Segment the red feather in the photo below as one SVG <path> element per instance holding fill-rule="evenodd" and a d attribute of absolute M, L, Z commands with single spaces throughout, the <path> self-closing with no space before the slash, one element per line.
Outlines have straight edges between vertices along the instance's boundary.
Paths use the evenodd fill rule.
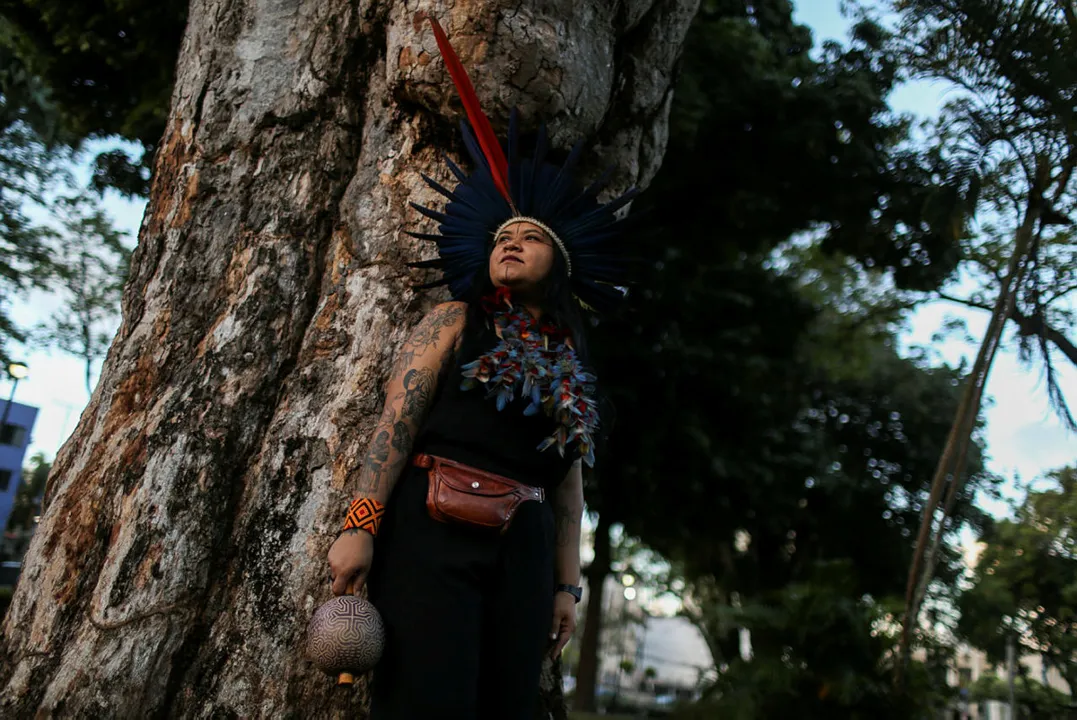
<path fill-rule="evenodd" d="M 483 112 L 477 95 L 466 71 L 451 45 L 444 31 L 435 18 L 428 16 L 440 51 L 452 79 L 465 108 L 466 113 L 491 171 L 495 185 L 511 206 L 512 202 L 508 184 L 508 167 L 506 157 L 487 117 Z"/>

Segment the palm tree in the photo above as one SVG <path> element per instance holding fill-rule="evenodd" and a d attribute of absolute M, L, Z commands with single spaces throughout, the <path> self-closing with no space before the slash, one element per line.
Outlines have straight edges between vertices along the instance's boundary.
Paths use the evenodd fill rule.
<path fill-rule="evenodd" d="M 910 635 L 931 577 L 948 514 L 962 484 L 966 455 L 990 369 L 1008 323 L 1016 328 L 1024 359 L 1040 358 L 1052 406 L 1066 425 L 1077 432 L 1077 426 L 1059 385 L 1052 359 L 1057 350 L 1077 366 L 1077 347 L 1065 336 L 1076 320 L 1064 302 L 1077 287 L 1077 246 L 1071 229 L 1076 200 L 1072 180 L 1077 161 L 1077 39 L 1077 18 L 1072 0 L 895 0 L 892 5 L 901 18 L 893 49 L 902 55 L 911 77 L 946 82 L 955 90 L 939 118 L 929 128 L 934 148 L 960 212 L 954 215 L 954 232 L 962 235 L 969 276 L 980 282 L 972 294 L 940 293 L 945 299 L 990 312 L 991 316 L 935 474 L 923 514 L 917 549 L 909 575 L 902 648 L 907 657 Z M 946 493 L 940 518 L 935 514 Z"/>

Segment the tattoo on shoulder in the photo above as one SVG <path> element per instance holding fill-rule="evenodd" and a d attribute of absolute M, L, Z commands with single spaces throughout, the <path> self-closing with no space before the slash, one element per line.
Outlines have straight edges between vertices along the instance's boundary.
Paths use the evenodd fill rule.
<path fill-rule="evenodd" d="M 393 369 L 393 375 L 403 372 L 412 365 L 416 357 L 427 351 L 431 347 L 440 342 L 442 330 L 454 326 L 465 313 L 465 306 L 454 303 L 436 307 L 425 317 L 420 322 L 405 341 L 398 354 Z M 459 333 L 455 339 L 455 343 L 459 344 L 460 338 Z"/>
<path fill-rule="evenodd" d="M 404 352 L 421 353 L 431 346 L 439 342 L 443 330 L 456 324 L 464 313 L 463 307 L 456 304 L 435 307 L 419 324 L 405 343 Z"/>

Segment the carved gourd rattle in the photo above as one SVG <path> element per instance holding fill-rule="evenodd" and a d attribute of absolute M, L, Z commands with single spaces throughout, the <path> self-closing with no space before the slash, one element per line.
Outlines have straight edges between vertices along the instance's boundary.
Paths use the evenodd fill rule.
<path fill-rule="evenodd" d="M 376 608 L 368 600 L 353 596 L 354 586 L 349 583 L 345 595 L 333 598 L 318 608 L 312 617 L 308 627 L 306 650 L 307 657 L 318 667 L 330 675 L 336 674 L 340 685 L 353 684 L 356 675 L 361 675 L 371 669 L 378 661 L 384 648 L 385 634 L 383 622 Z"/>

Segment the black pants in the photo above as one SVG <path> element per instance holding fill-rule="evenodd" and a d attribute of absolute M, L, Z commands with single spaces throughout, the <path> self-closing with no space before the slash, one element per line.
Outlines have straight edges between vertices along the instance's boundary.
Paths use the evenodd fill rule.
<path fill-rule="evenodd" d="M 369 584 L 370 598 L 385 620 L 387 645 L 373 676 L 371 720 L 534 720 L 543 652 L 549 648 L 552 610 L 554 524 L 550 503 L 524 502 L 506 534 L 431 520 L 425 508 L 427 472 L 411 466 L 398 483 L 380 527 Z"/>

